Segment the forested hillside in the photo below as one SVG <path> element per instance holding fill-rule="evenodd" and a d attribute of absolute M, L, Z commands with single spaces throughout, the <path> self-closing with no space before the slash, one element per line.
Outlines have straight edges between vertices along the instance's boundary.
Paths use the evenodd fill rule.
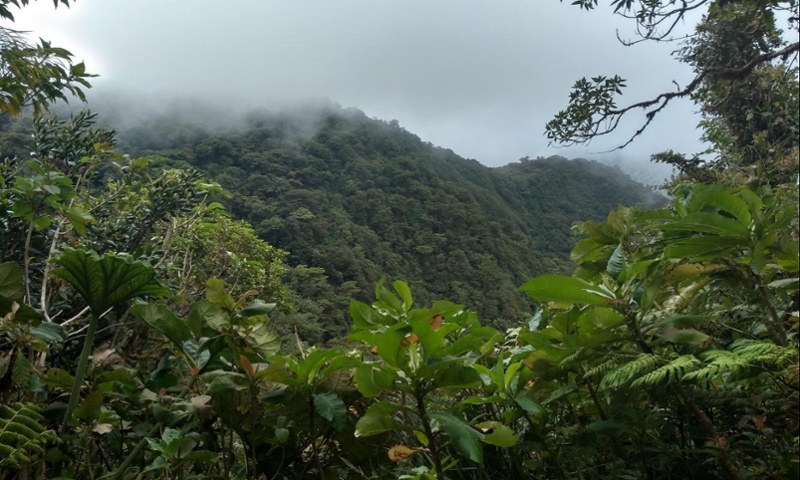
<path fill-rule="evenodd" d="M 617 205 L 653 204 L 664 199 L 629 179 L 623 172 L 592 161 L 559 158 L 525 160 L 500 168 L 489 168 L 423 141 L 394 123 L 368 118 L 362 112 L 330 104 L 296 109 L 287 113 L 253 112 L 238 122 L 238 127 L 223 130 L 192 120 L 178 112 L 145 119 L 119 132 L 126 151 L 168 165 L 197 168 L 231 192 L 229 207 L 234 216 L 250 221 L 259 237 L 290 253 L 287 263 L 324 269 L 329 285 L 321 286 L 319 276 L 296 287 L 304 292 L 322 288 L 339 308 L 332 308 L 321 321 L 328 328 L 340 326 L 343 333 L 349 321 L 340 314 L 351 296 L 366 302 L 379 278 L 408 280 L 422 303 L 445 297 L 475 308 L 488 323 L 507 328 L 530 316 L 530 303 L 516 288 L 529 277 L 546 272 L 566 272 L 573 268 L 568 254 L 575 242 L 569 230 L 577 220 L 602 219 Z"/>
<path fill-rule="evenodd" d="M 668 204 L 643 193 L 619 172 L 584 160 L 526 159 L 494 170 L 423 142 L 398 126 L 334 107 L 290 114 L 256 113 L 225 126 L 187 120 L 180 114 L 118 119 L 123 141 L 84 110 L 62 119 L 46 114 L 55 100 L 82 96 L 91 76 L 65 49 L 30 42 L 14 28 L 0 27 L 0 457 L 0 480 L 57 479 L 154 480 L 201 479 L 365 480 L 672 479 L 704 480 L 793 479 L 800 477 L 800 194 L 797 189 L 800 154 L 799 42 L 786 40 L 779 23 L 798 32 L 797 2 L 612 0 L 610 6 L 635 25 L 642 40 L 668 41 L 673 28 L 697 9 L 705 14 L 675 56 L 697 75 L 683 90 L 659 93 L 651 100 L 618 107 L 625 80 L 617 76 L 577 80 L 567 106 L 546 127 L 548 137 L 559 144 L 584 143 L 613 131 L 631 110 L 646 113 L 635 139 L 673 98 L 690 97 L 701 110 L 710 159 L 665 151 L 654 158 L 676 168 Z M 0 0 L 0 21 L 9 24 L 29 0 Z M 597 0 L 576 0 L 572 5 L 593 11 Z M 516 296 L 519 289 L 532 301 L 532 311 Z"/>

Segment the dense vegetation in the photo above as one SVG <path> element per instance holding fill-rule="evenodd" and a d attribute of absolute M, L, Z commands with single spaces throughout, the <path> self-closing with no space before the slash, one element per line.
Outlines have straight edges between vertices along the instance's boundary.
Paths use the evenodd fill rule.
<path fill-rule="evenodd" d="M 798 49 L 780 39 L 773 13 L 784 7 L 796 16 L 795 2 L 684 2 L 682 9 L 669 2 L 613 0 L 616 9 L 632 14 L 652 39 L 663 19 L 677 20 L 690 8 L 711 4 L 696 34 L 678 54 L 699 73 L 689 93 L 700 105 L 715 158 L 706 162 L 668 152 L 656 157 L 681 169 L 671 186 L 671 204 L 653 210 L 621 206 L 574 229 L 580 239 L 569 255 L 577 267 L 571 275 L 553 272 L 526 281 L 521 288 L 536 304 L 536 315 L 504 332 L 485 326 L 471 309 L 446 301 L 418 301 L 405 281 L 377 282 L 374 300 L 349 302 L 350 326 L 346 349 L 307 345 L 296 335 L 276 334 L 279 305 L 298 304 L 301 283 L 322 273 L 298 264 L 285 278 L 285 255 L 256 234 L 298 241 L 302 261 L 321 260 L 312 249 L 323 222 L 333 235 L 360 235 L 383 247 L 361 257 L 393 275 L 438 252 L 435 238 L 402 234 L 392 222 L 413 210 L 436 234 L 439 222 L 462 233 L 447 243 L 479 246 L 470 254 L 521 260 L 549 242 L 523 214 L 555 215 L 553 205 L 569 212 L 558 196 L 535 197 L 539 177 L 556 184 L 565 167 L 596 169 L 587 162 L 525 161 L 492 172 L 426 145 L 390 124 L 332 114 L 314 135 L 277 134 L 273 123 L 219 136 L 195 131 L 195 142 L 146 146 L 154 158 L 125 157 L 114 152 L 115 136 L 82 112 L 63 122 L 40 115 L 33 124 L 33 156 L 22 150 L 3 162 L 0 204 L 0 478 L 396 478 L 401 479 L 572 478 L 722 479 L 799 477 L 800 371 L 798 364 L 798 101 L 797 62 L 776 61 Z M 63 50 L 53 57 L 3 30 L 1 113 L 14 114 L 27 105 L 43 108 L 86 75 Z M 614 106 L 613 95 L 624 82 L 615 78 L 578 81 L 570 106 L 548 125 L 552 139 L 569 142 L 590 138 L 627 111 Z M 269 172 L 229 200 L 230 210 L 254 219 L 255 226 L 230 218 L 221 185 L 175 163 L 196 163 L 221 182 L 245 185 L 253 175 Z M 487 233 L 468 216 L 503 222 L 499 230 Z M 11 19 L 10 7 L 27 1 L 0 0 L 0 18 Z M 344 197 L 387 197 L 350 208 Z M 3 138 L 11 147 L 17 131 L 8 127 Z M 353 293 L 363 279 L 353 267 Z M 281 343 L 293 343 L 294 353 L 280 353 Z M 514 252 L 517 231 L 526 253 Z M 462 280 L 483 295 L 486 286 Z M 514 209 L 503 214 L 498 198 Z M 575 2 L 590 10 L 594 1 Z"/>
<path fill-rule="evenodd" d="M 175 166 L 196 167 L 234 194 L 228 203 L 231 213 L 250 222 L 258 236 L 289 253 L 288 263 L 322 268 L 330 286 L 320 286 L 320 278 L 302 288 L 314 297 L 313 289 L 327 288 L 336 309 L 319 320 L 332 333 L 343 335 L 349 327 L 349 318 L 341 316 L 351 296 L 367 302 L 375 283 L 382 277 L 408 280 L 419 300 L 426 303 L 444 297 L 476 309 L 485 322 L 506 328 L 530 317 L 530 304 L 515 288 L 533 275 L 574 268 L 568 256 L 574 242 L 569 229 L 578 220 L 601 219 L 620 203 L 631 205 L 660 201 L 658 196 L 613 169 L 586 160 L 542 159 L 491 169 L 424 142 L 395 124 L 367 118 L 362 112 L 327 105 L 282 114 L 250 113 L 235 132 L 220 133 L 185 120 L 178 113 L 150 120 L 120 132 L 132 153 Z"/>

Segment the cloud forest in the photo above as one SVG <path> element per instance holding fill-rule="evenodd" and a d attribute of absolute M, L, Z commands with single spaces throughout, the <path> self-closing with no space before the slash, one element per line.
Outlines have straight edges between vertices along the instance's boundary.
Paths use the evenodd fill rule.
<path fill-rule="evenodd" d="M 94 106 L 89 93 L 96 76 L 78 53 L 15 29 L 15 15 L 31 6 L 29 0 L 0 0 L 0 386 L 0 479 L 482 480 L 523 479 L 792 479 L 800 477 L 800 331 L 798 21 L 797 1 L 729 0 L 576 0 L 571 7 L 588 15 L 617 14 L 639 34 L 625 44 L 667 43 L 692 80 L 640 101 L 622 96 L 630 81 L 616 74 L 576 79 L 562 107 L 542 129 L 552 145 L 581 145 L 623 131 L 620 149 L 635 141 L 679 99 L 694 103 L 707 150 L 693 155 L 663 150 L 650 160 L 673 168 L 673 175 L 656 189 L 632 180 L 622 169 L 584 158 L 528 156 L 494 168 L 424 140 L 395 121 L 372 118 L 359 109 L 321 100 L 236 113 L 194 99 L 144 114 L 123 101 Z M 685 38 L 675 29 L 684 22 L 694 26 Z M 75 1 L 53 0 L 58 13 Z"/>

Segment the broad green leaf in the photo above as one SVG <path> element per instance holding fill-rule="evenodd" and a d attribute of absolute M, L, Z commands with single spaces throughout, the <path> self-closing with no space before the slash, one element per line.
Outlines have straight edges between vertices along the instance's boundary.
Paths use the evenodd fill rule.
<path fill-rule="evenodd" d="M 625 254 L 624 249 L 622 244 L 619 244 L 615 249 L 613 253 L 609 259 L 607 263 L 606 271 L 612 278 L 617 279 L 622 271 L 625 263 Z"/>
<path fill-rule="evenodd" d="M 151 161 L 149 159 L 143 158 L 137 158 L 139 159 L 135 159 L 131 160 L 131 167 L 136 168 L 144 168 L 150 165 Z"/>
<path fill-rule="evenodd" d="M 669 284 L 674 284 L 682 282 L 686 280 L 701 276 L 718 271 L 730 268 L 728 265 L 721 263 L 711 263 L 705 262 L 703 263 L 682 263 L 667 271 L 663 276 L 663 280 Z"/>
<path fill-rule="evenodd" d="M 90 250 L 69 248 L 53 262 L 60 266 L 52 270 L 51 274 L 66 281 L 78 292 L 91 309 L 95 315 L 99 315 L 111 307 L 131 299 L 149 296 L 167 296 L 169 291 L 155 279 L 155 272 L 150 266 L 142 262 L 133 261 L 129 258 L 113 254 L 105 254 L 101 256 Z"/>
<path fill-rule="evenodd" d="M 689 214 L 677 221 L 666 224 L 660 227 L 666 232 L 699 232 L 708 233 L 725 237 L 731 237 L 748 238 L 750 233 L 750 229 L 736 220 L 718 213 L 710 212 L 699 212 Z"/>
<path fill-rule="evenodd" d="M 662 220 L 674 220 L 677 218 L 674 212 L 664 209 L 656 209 L 652 210 L 646 210 L 641 212 L 636 216 L 635 221 L 638 222 L 646 222 Z"/>
<path fill-rule="evenodd" d="M 327 392 L 313 395 L 313 401 L 316 412 L 323 418 L 331 422 L 338 431 L 342 430 L 345 426 L 347 414 L 347 409 L 341 398 L 333 393 Z"/>
<path fill-rule="evenodd" d="M 659 275 L 651 275 L 646 283 L 639 299 L 639 302 L 643 311 L 648 311 L 653 304 L 664 283 L 664 279 L 663 275 Z"/>
<path fill-rule="evenodd" d="M 744 246 L 747 242 L 743 239 L 735 237 L 726 237 L 703 235 L 697 235 L 677 240 L 671 240 L 664 250 L 664 258 L 689 258 L 695 261 L 711 260 L 728 254 L 738 247 Z"/>
<path fill-rule="evenodd" d="M 186 322 L 177 318 L 173 312 L 165 305 L 161 304 L 138 304 L 131 307 L 131 311 L 135 316 L 143 321 L 156 330 L 163 334 L 179 347 L 185 342 L 192 338 L 191 332 Z"/>
<path fill-rule="evenodd" d="M 539 416 L 547 416 L 547 410 L 537 401 L 536 401 L 531 393 L 527 391 L 523 391 L 514 398 L 514 401 L 524 410 L 529 413 Z"/>
<path fill-rule="evenodd" d="M 504 390 L 510 391 L 515 384 L 515 383 L 519 378 L 516 374 L 523 365 L 521 362 L 512 362 L 508 367 L 505 373 L 503 378 Z M 497 362 L 500 363 L 500 360 Z M 517 390 L 515 388 L 513 390 Z"/>
<path fill-rule="evenodd" d="M 519 438 L 510 427 L 495 421 L 487 421 L 476 425 L 484 434 L 481 440 L 485 443 L 501 447 L 512 447 L 518 442 Z"/>
<path fill-rule="evenodd" d="M 382 414 L 367 413 L 358 420 L 355 429 L 355 437 L 365 437 L 393 431 L 401 427 L 391 416 Z"/>
<path fill-rule="evenodd" d="M 247 307 L 243 309 L 238 312 L 240 316 L 246 317 L 250 317 L 258 315 L 265 315 L 274 310 L 276 303 L 265 303 L 260 300 L 255 300 Z"/>
<path fill-rule="evenodd" d="M 208 392 L 212 394 L 222 393 L 245 390 L 247 387 L 247 380 L 245 376 L 241 374 L 230 372 L 220 372 L 220 374 L 213 376 L 213 379 L 208 387 Z"/>
<path fill-rule="evenodd" d="M 416 310 L 414 311 L 422 313 L 409 322 L 413 333 L 422 346 L 423 362 L 428 362 L 432 357 L 441 355 L 442 348 L 444 347 L 444 337 L 450 332 L 461 328 L 457 325 L 452 323 L 441 326 L 437 332 L 433 330 L 428 312 Z"/>
<path fill-rule="evenodd" d="M 413 304 L 412 295 L 407 283 L 398 280 L 393 283 L 394 288 L 403 301 L 406 310 L 410 310 Z"/>
<path fill-rule="evenodd" d="M 786 288 L 791 290 L 792 289 L 797 289 L 800 284 L 800 278 L 794 277 L 796 278 L 781 279 L 770 282 L 767 286 L 771 288 L 782 289 Z"/>
<path fill-rule="evenodd" d="M 74 205 L 68 209 L 65 213 L 68 220 L 77 233 L 81 236 L 86 236 L 86 225 L 94 222 L 94 219 L 88 211 L 79 205 Z"/>
<path fill-rule="evenodd" d="M 227 311 L 233 311 L 235 307 L 235 303 L 233 299 L 224 288 L 224 283 L 222 280 L 215 278 L 209 278 L 206 283 L 206 300 L 207 300 L 217 307 Z"/>
<path fill-rule="evenodd" d="M 401 300 L 397 296 L 384 286 L 384 279 L 382 279 L 376 284 L 375 294 L 378 301 L 378 305 L 383 309 L 394 314 L 400 314 L 405 311 Z"/>
<path fill-rule="evenodd" d="M 503 380 L 502 375 L 502 371 L 498 377 L 496 369 L 491 369 L 491 370 L 483 365 L 478 364 L 471 367 L 478 373 L 478 374 L 482 381 L 485 386 L 496 385 L 502 386 Z M 502 364 L 502 359 L 498 359 L 498 363 Z"/>
<path fill-rule="evenodd" d="M 476 388 L 482 383 L 478 372 L 471 368 L 460 364 L 453 364 L 449 362 L 445 364 L 440 364 L 442 368 L 437 368 L 433 377 L 433 388 L 440 388 L 459 389 L 466 388 Z"/>
<path fill-rule="evenodd" d="M 668 316 L 657 325 L 667 327 L 672 327 L 680 329 L 691 328 L 707 323 L 714 318 L 710 316 L 677 314 Z"/>
<path fill-rule="evenodd" d="M 565 397 L 577 391 L 578 391 L 578 387 L 573 383 L 569 383 L 571 384 L 563 385 L 553 391 L 542 403 L 546 405 L 560 399 Z"/>
<path fill-rule="evenodd" d="M 659 337 L 658 342 L 664 342 L 678 344 L 702 345 L 709 341 L 712 337 L 704 333 L 694 329 L 669 329 Z"/>
<path fill-rule="evenodd" d="M 76 408 L 73 412 L 74 417 L 82 420 L 87 423 L 92 424 L 100 417 L 102 404 L 103 404 L 103 392 L 95 390 L 86 397 L 80 406 Z"/>
<path fill-rule="evenodd" d="M 384 332 L 374 333 L 363 331 L 359 331 L 351 334 L 349 338 L 353 340 L 358 340 L 374 346 L 378 355 L 389 365 L 395 368 L 401 368 L 400 364 L 402 344 L 411 329 L 409 325 L 399 323 L 392 326 Z"/>
<path fill-rule="evenodd" d="M 750 266 L 752 271 L 757 275 L 761 274 L 767 264 L 767 259 L 765 253 L 765 245 L 763 240 L 758 242 L 757 242 L 752 251 L 751 258 Z"/>
<path fill-rule="evenodd" d="M 366 364 L 356 370 L 356 374 L 355 379 L 357 387 L 360 393 L 366 397 L 374 397 L 387 390 L 392 389 L 397 375 L 392 372 L 369 364 Z"/>
<path fill-rule="evenodd" d="M 215 368 L 221 368 L 220 359 L 224 353 L 229 352 L 229 348 L 228 343 L 222 335 L 216 336 L 206 340 L 202 343 L 197 351 L 198 364 L 201 372 L 211 371 Z"/>
<path fill-rule="evenodd" d="M 18 218 L 23 218 L 30 221 L 32 218 L 33 211 L 33 207 L 28 203 L 20 200 L 13 203 L 12 207 L 13 217 Z"/>
<path fill-rule="evenodd" d="M 24 291 L 24 283 L 21 269 L 17 263 L 13 262 L 5 262 L 0 265 L 0 297 L 7 299 L 18 300 L 22 299 Z"/>
<path fill-rule="evenodd" d="M 277 441 L 281 444 L 284 444 L 289 440 L 290 432 L 288 429 L 280 427 L 276 428 L 275 429 L 275 437 Z"/>
<path fill-rule="evenodd" d="M 13 322 L 18 325 L 30 325 L 35 326 L 40 324 L 42 319 L 42 313 L 26 304 L 16 300 L 11 300 L 0 297 L 0 317 L 4 317 L 8 315 L 9 319 L 13 319 Z"/>
<path fill-rule="evenodd" d="M 700 211 L 703 207 L 710 206 L 723 210 L 732 215 L 744 226 L 749 227 L 752 221 L 750 209 L 747 203 L 741 199 L 731 194 L 724 185 L 717 184 L 715 185 L 696 185 L 688 204 L 689 211 L 696 212 Z"/>
<path fill-rule="evenodd" d="M 530 298 L 536 301 L 551 301 L 581 304 L 585 304 L 604 305 L 609 303 L 609 299 L 601 295 L 596 287 L 589 283 L 576 278 L 559 275 L 544 275 L 533 279 L 523 285 L 520 289 L 528 294 Z"/>
<path fill-rule="evenodd" d="M 583 333 L 591 332 L 597 330 L 605 330 L 614 328 L 621 325 L 625 322 L 624 316 L 616 310 L 608 307 L 598 307 L 589 309 L 580 316 L 578 321 L 579 331 Z"/>
<path fill-rule="evenodd" d="M 209 326 L 218 332 L 227 327 L 229 323 L 227 316 L 219 310 L 210 302 L 206 300 L 201 300 L 194 304 L 189 314 L 187 320 L 187 324 L 194 336 L 199 338 L 204 336 L 204 327 Z"/>
<path fill-rule="evenodd" d="M 48 387 L 53 388 L 59 388 L 65 390 L 71 389 L 74 382 L 74 377 L 69 373 L 63 370 L 56 368 L 49 368 L 42 378 L 43 383 Z"/>
<path fill-rule="evenodd" d="M 376 327 L 374 319 L 375 313 L 370 306 L 356 300 L 351 300 L 349 308 L 350 315 L 354 324 L 354 329 L 363 329 L 368 330 Z"/>
<path fill-rule="evenodd" d="M 276 333 L 272 331 L 266 323 L 259 326 L 248 334 L 246 338 L 253 350 L 258 353 L 261 357 L 265 359 L 279 352 L 281 344 L 281 339 Z"/>
<path fill-rule="evenodd" d="M 326 349 L 319 349 L 313 351 L 305 358 L 300 361 L 297 367 L 297 379 L 302 383 L 310 385 L 315 381 L 318 372 L 330 361 L 343 355 L 342 350 Z"/>
<path fill-rule="evenodd" d="M 36 231 L 40 231 L 49 228 L 53 219 L 48 215 L 43 215 L 41 216 L 35 217 L 33 221 L 34 227 Z"/>
<path fill-rule="evenodd" d="M 579 241 L 570 253 L 570 258 L 578 264 L 583 264 L 591 262 L 598 262 L 606 260 L 613 253 L 615 246 L 597 242 L 592 238 Z"/>
<path fill-rule="evenodd" d="M 68 338 L 65 329 L 60 325 L 53 323 L 43 322 L 36 326 L 30 329 L 30 334 L 49 343 L 56 342 L 63 342 Z"/>
<path fill-rule="evenodd" d="M 462 455 L 479 464 L 483 462 L 483 455 L 482 440 L 484 435 L 460 418 L 452 414 L 446 413 L 434 413 L 429 415 L 440 424 L 454 448 Z"/>
<path fill-rule="evenodd" d="M 500 395 L 491 395 L 487 396 L 484 394 L 480 395 L 474 395 L 466 398 L 460 401 L 461 405 L 481 405 L 502 402 L 506 399 Z"/>

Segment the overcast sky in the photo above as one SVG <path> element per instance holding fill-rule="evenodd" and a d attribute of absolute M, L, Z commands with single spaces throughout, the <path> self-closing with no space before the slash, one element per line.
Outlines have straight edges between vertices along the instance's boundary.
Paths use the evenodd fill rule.
<path fill-rule="evenodd" d="M 573 82 L 583 76 L 619 74 L 630 81 L 622 101 L 640 101 L 691 80 L 691 71 L 669 57 L 676 45 L 643 45 L 625 48 L 616 41 L 615 30 L 630 37 L 633 27 L 604 8 L 589 13 L 553 0 L 80 0 L 69 9 L 54 9 L 50 0 L 41 0 L 19 12 L 15 26 L 69 49 L 101 78 L 94 82 L 98 89 L 118 88 L 146 97 L 195 95 L 199 98 L 222 98 L 233 104 L 255 106 L 301 98 L 325 98 L 385 120 L 397 119 L 403 127 L 426 140 L 488 165 L 501 165 L 525 156 L 557 154 L 571 156 L 606 150 L 624 141 L 638 120 L 632 117 L 628 131 L 580 150 L 548 147 L 543 125 L 564 106 Z M 646 160 L 650 154 L 670 148 L 688 153 L 700 150 L 693 105 L 685 101 L 672 106 L 645 135 L 618 155 Z"/>

